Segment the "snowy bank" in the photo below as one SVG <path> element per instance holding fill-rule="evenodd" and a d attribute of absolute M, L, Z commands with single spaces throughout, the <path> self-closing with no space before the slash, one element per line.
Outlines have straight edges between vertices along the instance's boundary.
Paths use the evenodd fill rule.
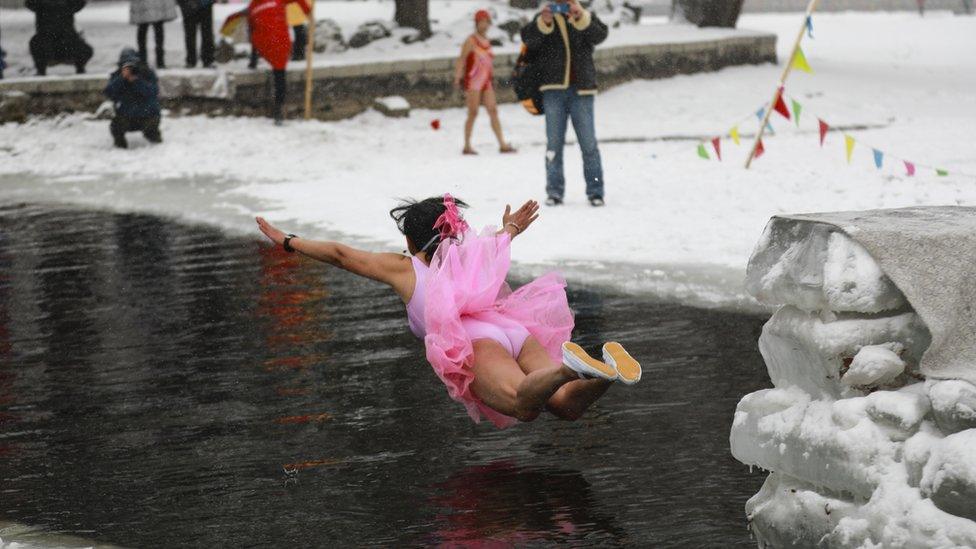
<path fill-rule="evenodd" d="M 968 275 L 976 261 L 976 208 L 916 208 L 901 210 L 785 217 L 771 220 L 750 261 L 747 286 L 763 303 L 782 306 L 764 327 L 759 343 L 774 388 L 746 395 L 737 406 L 730 438 L 732 453 L 740 462 L 772 471 L 762 489 L 745 505 L 749 522 L 761 546 L 902 547 L 976 546 L 976 383 L 976 360 L 963 364 L 953 358 L 967 355 L 953 344 L 972 335 L 946 329 L 947 324 L 973 322 L 966 282 L 952 278 L 953 270 Z M 943 274 L 921 283 L 899 271 L 899 266 L 916 265 L 919 258 L 928 258 Z M 927 306 L 938 293 L 952 293 L 960 298 L 935 310 Z M 936 250 L 947 257 L 932 260 L 930 244 L 936 240 L 945 244 Z M 883 241 L 894 254 L 886 254 L 875 246 Z M 897 243 L 900 228 L 906 246 Z"/>

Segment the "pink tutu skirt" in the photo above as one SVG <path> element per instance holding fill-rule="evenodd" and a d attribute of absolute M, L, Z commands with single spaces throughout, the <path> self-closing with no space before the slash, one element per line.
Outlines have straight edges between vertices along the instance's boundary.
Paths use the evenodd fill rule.
<path fill-rule="evenodd" d="M 495 236 L 495 229 L 488 227 L 480 234 L 468 230 L 461 243 L 448 241 L 438 248 L 431 262 L 426 282 L 426 355 L 435 372 L 445 385 L 451 398 L 463 404 L 475 423 L 485 417 L 500 429 L 517 424 L 516 419 L 493 410 L 480 401 L 469 387 L 474 379 L 472 342 L 461 320 L 471 319 L 503 326 L 513 321 L 525 328 L 547 351 L 551 359 L 557 364 L 561 362 L 561 344 L 569 339 L 575 323 L 566 298 L 564 278 L 554 272 L 536 279 L 513 292 L 505 282 L 510 265 L 510 238 L 507 233 Z"/>

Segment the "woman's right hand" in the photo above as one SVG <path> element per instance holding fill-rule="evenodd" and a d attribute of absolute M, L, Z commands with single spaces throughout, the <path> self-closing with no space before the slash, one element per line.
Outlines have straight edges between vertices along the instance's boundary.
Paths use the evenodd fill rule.
<path fill-rule="evenodd" d="M 550 4 L 547 3 L 543 8 L 540 13 L 540 17 L 543 22 L 547 25 L 551 25 L 553 22 L 553 14 L 551 9 Z"/>

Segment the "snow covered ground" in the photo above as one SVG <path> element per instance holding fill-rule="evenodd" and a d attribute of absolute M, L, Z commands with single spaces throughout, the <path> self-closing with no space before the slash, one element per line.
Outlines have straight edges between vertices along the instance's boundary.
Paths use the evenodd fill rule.
<path fill-rule="evenodd" d="M 607 208 L 596 210 L 585 204 L 578 148 L 567 149 L 567 205 L 544 209 L 541 220 L 512 249 L 523 273 L 557 265 L 576 283 L 603 283 L 698 305 L 754 307 L 756 302 L 743 291 L 744 266 L 767 219 L 777 213 L 879 208 L 923 204 L 976 204 L 976 176 L 976 152 L 971 131 L 976 125 L 976 18 L 933 12 L 922 18 L 910 13 L 842 13 L 815 16 L 814 37 L 803 44 L 814 74 L 793 73 L 786 92 L 804 104 L 800 127 L 774 116 L 775 135 L 765 139 L 766 154 L 748 172 L 742 168 L 746 148 L 723 139 L 723 162 L 703 161 L 696 156 L 697 140 L 726 132 L 739 120 L 742 134 L 753 133 L 758 123 L 751 113 L 768 100 L 782 67 L 752 66 L 662 80 L 633 82 L 602 93 L 596 100 L 597 124 L 607 181 Z M 401 238 L 386 213 L 398 197 L 453 193 L 474 205 L 468 217 L 477 225 L 497 222 L 506 202 L 544 198 L 544 120 L 527 115 L 518 105 L 503 105 L 500 112 L 507 136 L 521 149 L 517 155 L 498 155 L 485 118 L 474 129 L 478 157 L 460 156 L 463 110 L 415 110 L 408 119 L 388 119 L 372 111 L 339 123 L 293 121 L 278 129 L 263 119 L 169 117 L 163 122 L 164 145 L 151 147 L 134 135 L 130 151 L 113 150 L 106 123 L 77 115 L 0 127 L 0 201 L 54 200 L 110 208 L 144 210 L 220 224 L 233 230 L 252 231 L 250 216 L 259 213 L 293 231 L 315 236 L 344 236 L 379 248 L 402 249 Z M 778 33 L 781 60 L 801 21 L 796 14 L 744 15 L 740 27 Z M 820 148 L 815 115 L 850 130 L 852 136 L 889 154 L 882 170 L 875 169 L 869 147 L 859 143 L 848 167 L 841 133 L 831 132 Z M 945 178 L 922 168 L 911 178 L 891 155 L 950 170 Z M 439 132 L 430 128 L 433 118 L 442 121 Z"/>

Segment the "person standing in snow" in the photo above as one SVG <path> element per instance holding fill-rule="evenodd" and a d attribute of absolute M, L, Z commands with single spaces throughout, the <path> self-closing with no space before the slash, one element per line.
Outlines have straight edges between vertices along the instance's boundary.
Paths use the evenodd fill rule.
<path fill-rule="evenodd" d="M 157 69 L 165 69 L 164 34 L 164 22 L 176 20 L 176 5 L 175 0 L 130 0 L 130 24 L 137 25 L 137 42 L 139 50 L 139 55 L 143 63 L 148 64 L 147 49 L 147 36 L 149 27 L 152 26 L 154 34 L 155 44 L 156 65 Z"/>
<path fill-rule="evenodd" d="M 74 14 L 80 11 L 86 4 L 85 0 L 27 0 L 25 6 L 35 13 L 35 24 L 36 34 L 30 39 L 29 48 L 39 77 L 46 75 L 47 66 L 63 63 L 69 63 L 74 65 L 78 74 L 85 74 L 85 67 L 95 51 L 84 40 L 75 28 L 74 21 Z"/>
<path fill-rule="evenodd" d="M 484 105 L 490 118 L 490 122 L 499 144 L 500 153 L 513 153 L 517 151 L 504 140 L 498 113 L 496 95 L 493 85 L 493 55 L 490 42 L 486 34 L 491 25 L 491 16 L 487 10 L 480 10 L 475 13 L 474 19 L 476 31 L 465 40 L 461 52 L 455 64 L 454 87 L 464 90 L 467 107 L 467 117 L 464 130 L 464 146 L 462 154 L 469 155 L 478 154 L 471 146 L 471 136 L 474 123 L 481 105 Z"/>
<path fill-rule="evenodd" d="M 547 4 L 533 20 L 520 30 L 523 42 L 540 67 L 547 136 L 546 167 L 547 181 L 547 205 L 555 206 L 563 203 L 565 188 L 563 168 L 563 152 L 568 119 L 571 118 L 582 154 L 587 197 L 592 206 L 604 206 L 604 177 L 594 126 L 594 97 L 597 91 L 596 72 L 593 60 L 594 47 L 604 41 L 608 34 L 608 28 L 596 15 L 582 8 L 577 0 L 555 0 L 553 4 Z"/>
<path fill-rule="evenodd" d="M 273 83 L 274 87 L 273 116 L 276 125 L 282 125 L 284 117 L 283 111 L 286 89 L 286 77 L 285 70 L 291 54 L 292 42 L 286 15 L 286 4 L 297 2 L 306 15 L 310 12 L 310 7 L 305 0 L 251 0 L 248 9 L 249 22 L 251 33 L 252 48 L 272 66 Z"/>
<path fill-rule="evenodd" d="M 110 125 L 110 130 L 114 140 L 114 145 L 119 148 L 128 148 L 125 133 L 138 131 L 143 133 L 149 143 L 162 143 L 162 138 L 159 128 L 161 112 L 159 100 L 159 90 L 156 74 L 140 58 L 138 53 L 130 48 L 125 48 L 120 55 L 118 70 L 112 73 L 104 93 L 114 103 L 115 115 Z"/>
<path fill-rule="evenodd" d="M 198 29 L 200 36 L 200 60 L 204 68 L 210 68 L 214 62 L 215 49 L 213 25 L 213 0 L 177 0 L 182 14 L 186 54 L 186 68 L 194 68 L 197 63 L 197 41 L 196 37 Z"/>

